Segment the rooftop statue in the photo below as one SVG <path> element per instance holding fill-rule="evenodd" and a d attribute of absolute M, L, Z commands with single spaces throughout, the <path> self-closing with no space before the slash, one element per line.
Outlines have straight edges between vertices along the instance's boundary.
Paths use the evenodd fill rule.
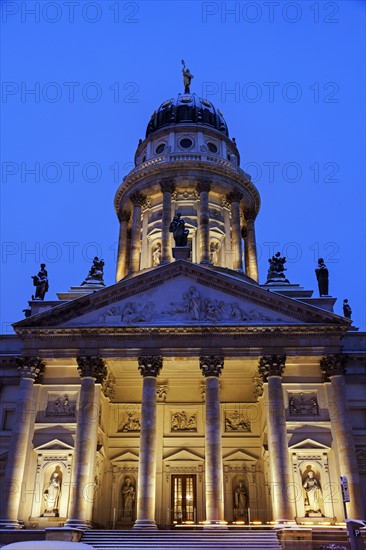
<path fill-rule="evenodd" d="M 328 296 L 329 277 L 329 273 L 327 268 L 324 262 L 323 258 L 319 258 L 318 261 L 318 266 L 315 270 L 316 275 L 318 283 L 319 293 L 320 297 L 323 296 Z"/>
<path fill-rule="evenodd" d="M 105 266 L 104 260 L 97 257 L 94 257 L 93 264 L 89 271 L 88 275 L 82 283 L 81 286 L 88 284 L 97 284 L 105 286 L 103 279 L 104 271 L 104 264 Z"/>
<path fill-rule="evenodd" d="M 284 271 L 286 271 L 284 265 L 286 261 L 286 257 L 281 257 L 280 252 L 278 252 L 267 261 L 270 263 L 268 271 L 266 284 L 276 282 L 284 283 L 289 284 L 288 280 L 285 276 Z"/>
<path fill-rule="evenodd" d="M 181 213 L 178 212 L 174 217 L 169 227 L 169 231 L 173 233 L 174 238 L 176 247 L 186 247 L 187 245 L 189 230 L 185 228 L 185 222 L 183 218 L 181 218 Z"/>
<path fill-rule="evenodd" d="M 49 288 L 48 278 L 48 274 L 45 268 L 46 266 L 45 264 L 41 264 L 40 267 L 41 268 L 37 275 L 32 276 L 34 286 L 36 287 L 35 295 L 32 295 L 32 300 L 44 300 L 45 295 Z"/>
<path fill-rule="evenodd" d="M 343 309 L 344 317 L 348 319 L 351 319 L 352 314 L 352 310 L 348 302 L 348 299 L 344 299 L 343 304 Z"/>
<path fill-rule="evenodd" d="M 191 82 L 194 77 L 190 72 L 191 71 L 187 68 L 186 67 L 185 62 L 182 58 L 182 63 L 183 67 L 182 71 L 183 75 L 184 87 L 184 93 L 190 94 L 190 86 Z"/>

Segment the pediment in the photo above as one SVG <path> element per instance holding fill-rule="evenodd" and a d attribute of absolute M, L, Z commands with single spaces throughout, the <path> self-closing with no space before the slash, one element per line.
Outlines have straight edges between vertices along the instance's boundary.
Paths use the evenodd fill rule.
<path fill-rule="evenodd" d="M 137 454 L 130 451 L 125 451 L 116 457 L 111 461 L 113 465 L 117 465 L 118 463 L 125 462 L 138 462 L 139 458 Z"/>
<path fill-rule="evenodd" d="M 53 439 L 53 440 L 34 448 L 35 451 L 59 451 L 74 450 L 73 447 L 57 439 Z"/>
<path fill-rule="evenodd" d="M 258 460 L 258 456 L 251 455 L 241 450 L 237 450 L 223 457 L 224 462 L 230 461 L 234 461 L 239 462 L 246 461 L 246 462 L 250 461 L 252 462 Z"/>
<path fill-rule="evenodd" d="M 316 449 L 321 450 L 330 450 L 330 447 L 314 440 L 309 438 L 307 438 L 291 446 L 289 446 L 289 450 L 312 450 Z"/>
<path fill-rule="evenodd" d="M 26 327 L 65 328 L 102 327 L 190 326 L 293 325 L 314 324 L 318 323 L 345 324 L 345 320 L 336 315 L 288 297 L 276 294 L 262 288 L 247 277 L 215 270 L 181 260 L 170 264 L 158 267 L 91 294 L 87 295 L 28 318 L 15 324 L 14 327 L 17 332 Z"/>
<path fill-rule="evenodd" d="M 181 450 L 172 453 L 165 456 L 163 460 L 166 461 L 202 461 L 203 457 L 196 454 L 189 450 L 185 449 L 181 449 Z"/>

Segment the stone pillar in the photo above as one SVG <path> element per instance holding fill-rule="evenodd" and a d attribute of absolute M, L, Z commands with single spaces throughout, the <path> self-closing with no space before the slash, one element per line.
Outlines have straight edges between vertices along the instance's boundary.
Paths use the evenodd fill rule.
<path fill-rule="evenodd" d="M 71 487 L 71 499 L 68 518 L 66 525 L 70 527 L 85 528 L 91 526 L 92 514 L 92 502 L 90 496 L 93 492 L 95 458 L 96 454 L 96 437 L 98 428 L 99 412 L 99 392 L 96 392 L 95 384 L 101 384 L 107 375 L 107 369 L 102 358 L 93 356 L 77 356 L 78 369 L 81 379 L 81 383 L 77 419 L 77 424 Z"/>
<path fill-rule="evenodd" d="M 143 202 L 144 204 L 145 197 L 137 192 L 130 196 L 130 199 L 133 205 L 132 221 L 131 236 L 130 257 L 130 261 L 129 272 L 131 274 L 138 272 L 140 268 L 141 235 L 141 209 Z"/>
<path fill-rule="evenodd" d="M 232 233 L 233 266 L 233 269 L 243 272 L 242 249 L 242 243 L 240 221 L 240 201 L 244 195 L 237 190 L 235 190 L 229 194 L 228 198 L 231 202 Z"/>
<path fill-rule="evenodd" d="M 198 218 L 199 240 L 200 262 L 202 264 L 211 264 L 210 259 L 209 226 L 209 205 L 208 196 L 211 186 L 211 182 L 207 180 L 201 180 L 196 187 L 200 197 Z"/>
<path fill-rule="evenodd" d="M 122 279 L 126 274 L 128 270 L 127 261 L 127 235 L 128 223 L 130 218 L 130 214 L 126 211 L 122 211 L 118 213 L 118 218 L 120 222 L 120 227 L 118 249 L 117 265 L 116 282 Z"/>
<path fill-rule="evenodd" d="M 223 368 L 224 361 L 222 356 L 202 356 L 200 359 L 200 367 L 205 378 L 206 410 L 205 435 L 205 474 L 206 496 L 206 521 L 208 526 L 222 526 L 226 523 L 224 520 L 224 501 L 223 478 L 223 467 L 221 433 L 220 399 L 219 390 L 219 377 Z"/>
<path fill-rule="evenodd" d="M 156 529 L 155 516 L 156 469 L 156 400 L 157 378 L 162 367 L 162 356 L 140 356 L 138 359 L 138 364 L 143 380 L 141 415 L 140 448 L 139 460 L 138 481 L 137 516 L 136 521 L 134 525 L 134 529 Z"/>
<path fill-rule="evenodd" d="M 169 226 L 171 222 L 172 218 L 172 194 L 174 190 L 174 181 L 171 179 L 165 179 L 160 182 L 161 191 L 163 195 L 162 214 L 162 229 L 161 264 L 166 264 L 171 262 L 172 258 L 170 242 L 170 237 Z"/>
<path fill-rule="evenodd" d="M 271 480 L 271 492 L 273 508 L 273 519 L 277 521 L 283 520 L 288 521 L 293 521 L 294 515 L 292 503 L 294 503 L 294 489 L 292 480 L 290 459 L 288 449 L 287 435 L 284 402 L 281 377 L 285 367 L 286 355 L 270 355 L 264 356 L 260 359 L 258 368 L 260 377 L 268 384 L 268 389 L 266 408 L 266 415 L 269 461 Z"/>
<path fill-rule="evenodd" d="M 10 442 L 1 498 L 1 511 L 0 528 L 15 529 L 20 527 L 18 520 L 19 507 L 22 491 L 22 486 L 29 442 L 29 438 L 33 435 L 33 427 L 35 415 L 33 400 L 33 389 L 34 383 L 43 372 L 45 368 L 44 363 L 39 359 L 35 357 L 22 357 L 17 359 L 17 367 L 21 378 L 18 390 L 15 418 Z"/>
<path fill-rule="evenodd" d="M 149 210 L 151 206 L 149 199 L 147 199 L 143 202 L 142 209 L 142 220 L 141 243 L 140 268 L 140 269 L 144 269 L 149 267 L 152 265 L 148 262 L 151 260 L 151 255 L 148 244 L 148 237 L 147 239 L 148 232 Z"/>
<path fill-rule="evenodd" d="M 245 229 L 246 233 L 246 238 L 244 242 L 245 250 L 246 265 L 248 270 L 246 274 L 257 282 L 259 281 L 258 274 L 258 268 L 257 253 L 255 231 L 254 221 L 255 221 L 255 211 L 244 211 L 244 216 L 246 221 L 246 225 Z"/>
<path fill-rule="evenodd" d="M 339 475 L 347 476 L 350 496 L 350 502 L 346 504 L 349 519 L 364 519 L 364 513 L 360 487 L 360 483 L 355 445 L 353 435 L 347 404 L 347 396 L 345 379 L 347 356 L 339 354 L 324 357 L 320 363 L 321 369 L 325 382 L 330 382 L 330 401 L 328 406 L 330 415 L 332 435 L 336 443 L 336 455 L 338 459 L 339 467 Z"/>

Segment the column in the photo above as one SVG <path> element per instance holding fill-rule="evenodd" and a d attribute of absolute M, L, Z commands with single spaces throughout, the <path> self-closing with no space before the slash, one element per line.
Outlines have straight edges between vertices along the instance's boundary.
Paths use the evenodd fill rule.
<path fill-rule="evenodd" d="M 148 244 L 148 240 L 147 236 L 148 232 L 149 210 L 151 207 L 151 203 L 149 199 L 147 199 L 143 202 L 142 209 L 142 220 L 141 243 L 140 268 L 140 269 L 144 269 L 150 267 L 151 263 L 149 265 L 149 260 L 151 259 L 151 255 Z M 148 257 L 150 254 L 150 258 Z"/>
<path fill-rule="evenodd" d="M 130 199 L 133 205 L 132 221 L 131 236 L 130 259 L 130 264 L 129 273 L 132 274 L 138 272 L 140 268 L 141 235 L 141 208 L 145 198 L 144 196 L 137 192 L 130 196 Z"/>
<path fill-rule="evenodd" d="M 240 221 L 240 201 L 244 195 L 237 190 L 235 190 L 229 194 L 228 198 L 231 202 L 232 233 L 233 266 L 233 269 L 240 271 L 243 271 L 242 253 L 242 243 Z"/>
<path fill-rule="evenodd" d="M 250 210 L 244 211 L 244 215 L 246 222 L 246 238 L 244 242 L 245 250 L 246 264 L 248 267 L 247 275 L 253 279 L 258 282 L 258 270 L 257 253 L 255 231 L 254 220 L 255 222 L 255 212 Z"/>
<path fill-rule="evenodd" d="M 346 504 L 349 518 L 354 519 L 364 519 L 363 505 L 360 492 L 360 484 L 356 452 L 352 429 L 347 404 L 347 398 L 345 376 L 346 370 L 347 356 L 340 354 L 326 356 L 321 360 L 320 365 L 325 382 L 330 382 L 331 395 L 329 405 L 332 435 L 336 443 L 336 450 L 340 469 L 339 474 L 347 477 L 348 481 L 350 497 L 350 502 Z"/>
<path fill-rule="evenodd" d="M 128 270 L 127 267 L 127 234 L 128 224 L 130 217 L 130 213 L 124 210 L 118 213 L 118 218 L 120 222 L 120 227 L 118 249 L 117 265 L 116 282 L 122 279 L 126 274 Z"/>
<path fill-rule="evenodd" d="M 20 527 L 18 520 L 19 507 L 22 491 L 22 485 L 30 436 L 33 436 L 33 429 L 35 414 L 33 399 L 33 390 L 34 382 L 38 381 L 38 377 L 44 372 L 45 366 L 41 360 L 35 357 L 22 357 L 17 359 L 17 366 L 20 377 L 20 384 L 19 384 L 14 425 L 12 432 L 5 473 L 3 489 L 1 497 L 1 513 L 0 528 L 15 529 Z"/>
<path fill-rule="evenodd" d="M 207 525 L 212 527 L 225 525 L 224 513 L 223 468 L 221 434 L 220 398 L 219 391 L 219 377 L 223 368 L 224 360 L 222 356 L 202 356 L 200 359 L 200 367 L 205 378 L 206 400 L 205 443 L 205 474 L 206 496 L 206 519 Z"/>
<path fill-rule="evenodd" d="M 170 179 L 165 179 L 160 182 L 161 191 L 163 195 L 162 214 L 162 243 L 161 249 L 162 251 L 161 264 L 166 264 L 172 261 L 169 226 L 172 219 L 172 193 L 174 190 L 174 180 Z"/>
<path fill-rule="evenodd" d="M 102 358 L 95 356 L 77 356 L 78 369 L 81 379 L 76 432 L 71 488 L 71 499 L 68 519 L 66 525 L 70 527 L 85 528 L 90 526 L 92 518 L 92 501 L 91 497 L 94 480 L 94 470 L 96 451 L 96 440 L 99 416 L 99 398 L 100 392 L 96 392 L 95 384 L 101 384 L 107 375 L 107 369 Z"/>
<path fill-rule="evenodd" d="M 138 367 L 143 378 L 141 417 L 140 446 L 138 480 L 137 518 L 133 529 L 156 529 L 155 516 L 156 469 L 156 400 L 157 378 L 162 367 L 162 356 L 140 356 L 138 359 Z"/>
<path fill-rule="evenodd" d="M 264 356 L 260 359 L 258 368 L 260 377 L 268 384 L 267 391 L 266 416 L 269 460 L 271 479 L 271 492 L 273 508 L 273 519 L 277 521 L 292 521 L 294 517 L 292 506 L 292 502 L 294 502 L 293 487 L 290 462 L 288 450 L 287 434 L 284 403 L 281 377 L 285 367 L 286 355 L 271 355 Z"/>
<path fill-rule="evenodd" d="M 197 190 L 200 196 L 199 211 L 198 220 L 199 238 L 200 260 L 200 264 L 211 264 L 210 260 L 209 239 L 209 207 L 208 196 L 211 186 L 211 182 L 207 180 L 200 180 L 197 186 Z"/>

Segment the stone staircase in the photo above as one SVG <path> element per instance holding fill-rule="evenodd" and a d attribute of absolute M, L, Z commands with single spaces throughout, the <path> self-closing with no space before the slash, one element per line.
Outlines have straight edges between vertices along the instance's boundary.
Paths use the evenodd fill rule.
<path fill-rule="evenodd" d="M 133 530 L 89 530 L 84 532 L 81 542 L 88 544 L 97 549 L 116 550 L 210 550 L 252 549 L 281 550 L 281 545 L 278 540 L 276 532 L 271 530 L 216 530 L 212 531 L 202 530 L 176 530 L 137 531 Z"/>

